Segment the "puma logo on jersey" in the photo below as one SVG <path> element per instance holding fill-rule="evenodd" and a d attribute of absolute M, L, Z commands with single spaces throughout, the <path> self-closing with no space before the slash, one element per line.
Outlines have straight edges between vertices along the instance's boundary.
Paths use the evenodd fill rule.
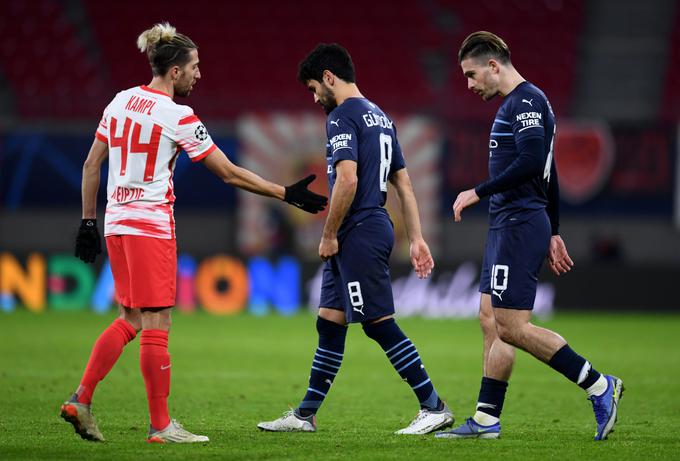
<path fill-rule="evenodd" d="M 353 307 L 353 311 L 359 312 L 362 316 L 366 314 L 363 313 L 364 305 L 361 305 L 360 308 Z"/>
<path fill-rule="evenodd" d="M 499 299 L 500 300 L 502 301 L 502 294 L 503 294 L 505 290 L 502 290 L 499 292 L 495 290 L 492 290 L 493 295 L 497 296 Z"/>
<path fill-rule="evenodd" d="M 334 121 L 332 119 L 330 122 L 331 125 L 335 124 L 339 129 L 339 120 L 341 119 L 338 119 Z"/>
<path fill-rule="evenodd" d="M 522 99 L 522 103 L 526 103 L 530 105 L 532 107 L 533 107 L 532 103 L 533 99 L 533 98 L 529 100 L 525 99 Z"/>

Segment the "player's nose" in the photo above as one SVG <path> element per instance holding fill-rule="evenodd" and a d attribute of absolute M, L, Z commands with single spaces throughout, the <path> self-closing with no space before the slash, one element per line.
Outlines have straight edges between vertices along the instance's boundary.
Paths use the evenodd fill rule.
<path fill-rule="evenodd" d="M 314 94 L 314 103 L 318 103 L 319 102 L 319 98 L 315 92 Z"/>
<path fill-rule="evenodd" d="M 468 89 L 473 91 L 475 83 L 474 80 L 470 79 L 468 79 Z"/>

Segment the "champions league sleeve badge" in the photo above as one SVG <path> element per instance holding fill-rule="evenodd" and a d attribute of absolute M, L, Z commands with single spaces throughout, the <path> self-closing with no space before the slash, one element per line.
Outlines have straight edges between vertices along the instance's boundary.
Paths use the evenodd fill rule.
<path fill-rule="evenodd" d="M 207 139 L 208 135 L 207 129 L 202 124 L 195 128 L 195 138 L 202 142 Z"/>

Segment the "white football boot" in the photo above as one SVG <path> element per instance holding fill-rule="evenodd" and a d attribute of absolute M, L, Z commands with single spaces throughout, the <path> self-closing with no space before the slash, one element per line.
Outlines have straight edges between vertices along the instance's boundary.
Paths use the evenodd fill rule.
<path fill-rule="evenodd" d="M 316 432 L 316 415 L 313 414 L 307 417 L 303 417 L 296 414 L 294 410 L 291 409 L 283 414 L 283 416 L 273 421 L 265 422 L 260 422 L 257 426 L 260 430 L 275 432 Z"/>
<path fill-rule="evenodd" d="M 147 442 L 152 443 L 200 443 L 209 442 L 209 438 L 206 436 L 193 434 L 183 428 L 183 427 L 179 422 L 174 419 L 172 419 L 168 426 L 162 430 L 155 430 L 151 427 L 148 435 Z"/>
<path fill-rule="evenodd" d="M 454 415 L 446 404 L 444 402 L 442 410 L 435 410 L 421 409 L 411 423 L 407 427 L 395 432 L 395 434 L 402 435 L 421 435 L 429 433 L 442 428 L 450 427 L 454 422 Z"/>

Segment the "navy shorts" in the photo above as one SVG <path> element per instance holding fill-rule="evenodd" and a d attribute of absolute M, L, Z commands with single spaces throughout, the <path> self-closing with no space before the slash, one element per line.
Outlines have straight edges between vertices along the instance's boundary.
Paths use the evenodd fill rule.
<path fill-rule="evenodd" d="M 363 322 L 391 315 L 395 313 L 389 268 L 389 259 L 394 243 L 394 233 L 393 226 L 386 212 L 380 210 L 372 212 L 355 224 L 343 235 L 339 237 L 339 253 L 326 262 L 323 272 L 319 307 L 345 311 L 345 318 L 348 323 Z"/>
<path fill-rule="evenodd" d="M 513 226 L 489 230 L 486 245 L 480 280 L 479 292 L 491 295 L 491 305 L 496 307 L 529 310 L 533 309 L 537 289 L 538 275 L 543 262 L 548 253 L 551 236 L 551 228 L 548 216 L 544 211 L 535 215 L 525 222 Z"/>

